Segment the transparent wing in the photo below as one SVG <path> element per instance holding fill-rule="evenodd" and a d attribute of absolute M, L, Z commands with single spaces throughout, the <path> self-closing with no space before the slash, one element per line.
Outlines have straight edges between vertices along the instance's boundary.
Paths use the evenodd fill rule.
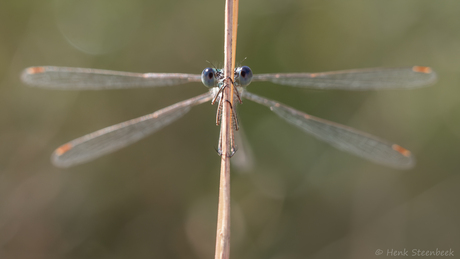
<path fill-rule="evenodd" d="M 81 90 L 86 89 L 90 90 L 134 88 L 143 87 L 153 87 L 168 86 L 182 84 L 189 82 L 201 82 L 201 75 L 173 73 L 136 73 L 84 68 L 57 67 L 49 66 L 43 67 L 30 67 L 24 70 L 21 77 L 22 81 L 29 85 L 47 88 L 66 90 Z"/>
<path fill-rule="evenodd" d="M 71 141 L 61 146 L 55 150 L 52 156 L 52 160 L 53 164 L 59 167 L 68 167 L 95 159 L 103 155 L 116 151 L 145 137 L 155 132 L 176 120 L 188 112 L 192 106 L 203 103 L 212 99 L 210 92 L 202 95 L 183 101 L 157 111 L 151 114 L 114 125 L 97 131 Z"/>
<path fill-rule="evenodd" d="M 405 149 L 398 145 L 389 143 L 376 137 L 349 127 L 318 118 L 312 116 L 301 112 L 282 104 L 253 94 L 246 91 L 243 96 L 248 99 L 268 107 L 279 116 L 288 122 L 296 126 L 319 139 L 324 141 L 339 149 L 370 160 L 377 163 L 396 168 L 403 169 L 411 168 L 415 162 L 413 157 L 410 151 Z"/>
<path fill-rule="evenodd" d="M 351 70 L 347 70 L 331 72 L 313 73 L 300 73 L 278 74 L 266 74 L 254 75 L 252 81 L 269 81 L 277 84 L 317 89 L 332 89 L 355 90 L 385 89 L 406 88 L 413 88 L 425 86 L 434 83 L 437 78 L 436 73 L 429 67 L 414 66 L 407 68 L 378 68 Z"/>

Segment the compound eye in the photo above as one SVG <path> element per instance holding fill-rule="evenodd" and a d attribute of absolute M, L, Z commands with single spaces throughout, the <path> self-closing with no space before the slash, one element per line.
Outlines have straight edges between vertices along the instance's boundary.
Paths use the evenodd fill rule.
<path fill-rule="evenodd" d="M 237 80 L 239 81 L 240 86 L 244 87 L 250 84 L 253 76 L 252 71 L 248 66 L 242 66 L 244 67 L 240 67 L 237 71 L 238 72 L 238 76 Z"/>
<path fill-rule="evenodd" d="M 216 69 L 210 68 L 205 68 L 202 73 L 201 76 L 202 83 L 207 87 L 209 88 L 211 87 L 215 87 L 217 82 L 216 76 L 217 72 Z"/>

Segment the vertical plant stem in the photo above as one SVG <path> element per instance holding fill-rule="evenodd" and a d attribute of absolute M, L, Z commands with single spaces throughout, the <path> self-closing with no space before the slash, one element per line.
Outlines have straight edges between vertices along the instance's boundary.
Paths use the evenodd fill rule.
<path fill-rule="evenodd" d="M 233 94 L 233 74 L 235 62 L 234 57 L 236 46 L 236 26 L 234 26 L 234 17 L 238 15 L 238 12 L 234 10 L 234 1 L 238 7 L 238 0 L 226 0 L 225 13 L 225 31 L 224 62 L 224 85 L 226 86 L 223 91 L 223 103 L 221 127 L 222 147 L 221 166 L 219 192 L 218 218 L 217 225 L 215 259 L 228 259 L 230 252 L 230 159 L 229 154 L 233 151 L 231 150 L 232 136 L 232 116 Z"/>

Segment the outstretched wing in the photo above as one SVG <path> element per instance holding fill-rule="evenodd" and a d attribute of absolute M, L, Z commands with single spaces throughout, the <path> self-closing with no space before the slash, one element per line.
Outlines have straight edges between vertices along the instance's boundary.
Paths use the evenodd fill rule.
<path fill-rule="evenodd" d="M 57 148 L 52 155 L 52 160 L 53 164 L 59 167 L 68 167 L 90 161 L 106 154 L 116 151 L 145 137 L 157 131 L 176 120 L 188 112 L 192 106 L 212 100 L 212 96 L 209 92 L 196 97 L 180 102 L 157 111 L 153 113 L 108 127 L 89 134 L 71 141 Z"/>
<path fill-rule="evenodd" d="M 248 99 L 268 107 L 279 116 L 288 122 L 296 126 L 319 139 L 324 141 L 339 149 L 370 160 L 377 163 L 396 168 L 403 169 L 411 168 L 415 162 L 413 157 L 410 151 L 405 149 L 398 145 L 387 142 L 371 135 L 346 126 L 335 123 L 309 115 L 277 102 L 253 94 L 246 91 L 243 96 Z"/>
<path fill-rule="evenodd" d="M 434 83 L 437 78 L 436 73 L 429 67 L 414 66 L 406 68 L 375 68 L 367 69 L 347 70 L 330 72 L 314 73 L 300 73 L 278 74 L 264 74 L 254 75 L 252 81 L 269 81 L 277 84 L 316 89 L 332 89 L 355 90 L 387 89 L 406 88 L 413 88 L 425 86 Z"/>
<path fill-rule="evenodd" d="M 143 87 L 155 87 L 176 85 L 191 82 L 201 82 L 201 75 L 173 73 L 136 73 L 84 68 L 59 67 L 49 66 L 41 67 L 30 67 L 24 70 L 21 77 L 22 81 L 27 84 L 40 87 L 47 88 L 65 90 L 89 90 L 112 89 L 136 88 Z"/>

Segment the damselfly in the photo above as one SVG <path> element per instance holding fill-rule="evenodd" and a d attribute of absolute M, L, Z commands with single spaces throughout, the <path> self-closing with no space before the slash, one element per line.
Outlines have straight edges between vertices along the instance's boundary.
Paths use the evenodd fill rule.
<path fill-rule="evenodd" d="M 120 89 L 142 87 L 161 87 L 201 81 L 209 89 L 206 93 L 177 103 L 150 114 L 105 128 L 68 142 L 55 150 L 52 156 L 52 163 L 59 167 L 68 167 L 89 161 L 129 145 L 157 131 L 186 114 L 194 106 L 209 101 L 219 101 L 217 116 L 217 123 L 219 123 L 222 104 L 221 97 L 224 80 L 222 70 L 213 68 L 205 68 L 201 75 L 174 73 L 135 73 L 83 68 L 55 67 L 48 66 L 44 67 L 31 67 L 24 70 L 22 80 L 29 85 L 52 89 L 69 90 L 89 90 Z M 410 151 L 396 144 L 391 143 L 355 129 L 312 116 L 275 101 L 254 94 L 245 90 L 252 81 L 267 81 L 277 84 L 306 88 L 319 89 L 366 90 L 409 88 L 417 88 L 436 82 L 436 74 L 431 68 L 419 66 L 404 68 L 378 68 L 315 73 L 264 74 L 254 75 L 249 67 L 244 66 L 235 69 L 233 81 L 237 90 L 234 94 L 239 98 L 245 98 L 268 107 L 272 111 L 283 119 L 315 137 L 328 143 L 337 148 L 377 163 L 397 168 L 411 168 L 415 162 Z M 234 130 L 238 130 L 238 121 L 234 112 L 233 121 Z M 233 154 L 236 148 L 233 140 L 231 149 Z"/>

